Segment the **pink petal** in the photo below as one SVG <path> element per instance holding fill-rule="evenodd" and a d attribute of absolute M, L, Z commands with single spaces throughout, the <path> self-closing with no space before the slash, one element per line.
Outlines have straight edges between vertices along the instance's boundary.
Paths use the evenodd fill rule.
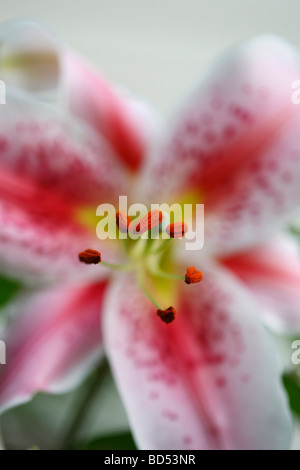
<path fill-rule="evenodd" d="M 30 180 L 48 190 L 56 193 L 66 200 L 69 205 L 88 204 L 92 203 L 96 206 L 102 202 L 113 202 L 117 200 L 119 194 L 128 194 L 128 173 L 104 141 L 97 135 L 77 121 L 53 107 L 47 106 L 40 102 L 27 99 L 22 94 L 8 94 L 6 106 L 0 106 L 0 168 L 22 177 Z"/>
<path fill-rule="evenodd" d="M 299 59 L 293 48 L 282 39 L 270 36 L 261 36 L 247 42 L 225 54 L 206 75 L 196 90 L 182 108 L 171 124 L 160 152 L 149 165 L 152 177 L 159 178 L 157 186 L 162 185 L 160 193 L 165 194 L 167 190 L 177 197 L 179 192 L 185 192 L 196 189 L 200 191 L 205 190 L 205 199 L 225 184 L 246 165 L 273 140 L 274 135 L 287 119 L 297 114 L 297 107 L 291 103 L 292 83 L 299 74 Z"/>
<path fill-rule="evenodd" d="M 100 278 L 107 275 L 107 269 L 100 266 L 86 266 L 79 262 L 78 253 L 90 247 L 96 249 L 102 253 L 103 259 L 114 260 L 116 255 L 114 248 L 109 241 L 102 243 L 80 226 L 67 220 L 52 218 L 46 213 L 42 215 L 23 210 L 22 208 L 8 202 L 0 201 L 0 258 L 1 262 L 0 271 L 15 278 L 20 279 L 27 283 L 41 283 L 80 278 Z"/>
<path fill-rule="evenodd" d="M 108 261 L 114 259 L 111 242 L 100 243 L 96 236 L 96 222 L 93 230 L 89 230 L 81 225 L 79 211 L 89 204 L 90 212 L 95 214 L 97 205 L 103 202 L 112 202 L 117 200 L 118 194 L 128 194 L 126 175 L 110 154 L 101 154 L 98 140 L 93 148 L 80 130 L 59 114 L 55 109 L 21 97 L 9 95 L 5 106 L 0 107 L 0 270 L 11 276 L 20 278 L 27 282 L 62 280 L 67 278 L 88 277 L 101 277 L 106 274 L 105 268 L 88 269 L 78 262 L 78 253 L 88 248 L 98 249 Z"/>
<path fill-rule="evenodd" d="M 165 325 L 156 315 L 155 309 L 137 288 L 132 278 L 120 279 L 111 291 L 106 306 L 104 329 L 104 342 L 119 390 L 123 399 L 138 446 L 143 449 L 273 449 L 288 447 L 290 434 L 290 422 L 287 403 L 280 381 L 280 369 L 274 347 L 267 333 L 255 316 L 256 306 L 239 284 L 227 274 L 206 270 L 204 282 L 191 288 L 182 286 L 180 298 L 172 302 L 178 313 L 176 320 L 171 325 Z"/>
<path fill-rule="evenodd" d="M 299 108 L 292 103 L 292 83 L 300 73 L 299 55 L 289 44 L 277 37 L 263 36 L 254 39 L 231 51 L 208 73 L 197 90 L 174 121 L 160 151 L 156 153 L 146 169 L 144 178 L 141 182 L 141 190 L 151 202 L 180 201 L 181 196 L 194 191 L 198 192 L 198 202 L 206 203 L 206 244 L 211 244 L 216 252 L 233 251 L 267 238 L 275 230 L 283 225 L 300 203 L 300 150 L 298 137 L 300 124 Z"/>
<path fill-rule="evenodd" d="M 7 365 L 1 366 L 0 385 L 0 412 L 27 401 L 36 393 L 40 391 L 54 393 L 61 393 L 75 387 L 87 376 L 101 356 L 100 311 L 106 287 L 105 283 L 86 286 L 78 286 L 47 290 L 21 300 L 15 307 L 17 315 L 8 333 L 6 340 L 6 347 Z"/>
<path fill-rule="evenodd" d="M 105 139 L 113 150 L 118 159 L 131 169 L 136 170 L 140 165 L 147 149 L 150 132 L 155 113 L 147 106 L 116 90 L 79 57 L 74 53 L 66 50 L 55 35 L 41 24 L 27 20 L 16 20 L 4 24 L 0 29 L 1 47 L 1 67 L 3 76 L 6 82 L 29 92 L 38 99 L 53 101 L 78 117 L 93 128 L 101 139 Z"/>
<path fill-rule="evenodd" d="M 232 270 L 235 275 L 239 277 L 258 299 L 264 307 L 265 318 L 271 326 L 283 328 L 293 332 L 300 331 L 300 267 L 299 244 L 291 238 L 283 237 L 261 246 L 223 259 L 222 262 L 226 267 Z"/>
<path fill-rule="evenodd" d="M 84 228 L 77 220 L 76 209 L 72 203 L 68 204 L 58 195 L 24 177 L 20 177 L 0 169 L 0 271 L 15 278 L 21 279 L 28 283 L 42 283 L 73 278 L 100 278 L 107 275 L 107 269 L 99 266 L 88 267 L 79 262 L 78 254 L 88 248 L 94 248 L 101 252 L 104 259 L 112 261 L 117 258 L 117 248 L 110 239 L 101 243 L 91 229 Z"/>
<path fill-rule="evenodd" d="M 147 150 L 147 142 L 149 135 L 149 131 L 152 127 L 152 119 L 156 119 L 153 112 L 147 111 L 146 105 L 142 106 L 137 102 L 131 100 L 113 88 L 86 63 L 78 56 L 73 53 L 67 53 L 63 56 L 64 76 L 67 98 L 72 111 L 92 125 L 94 129 L 105 137 L 117 154 L 126 165 L 133 170 L 137 170 L 141 165 Z"/>

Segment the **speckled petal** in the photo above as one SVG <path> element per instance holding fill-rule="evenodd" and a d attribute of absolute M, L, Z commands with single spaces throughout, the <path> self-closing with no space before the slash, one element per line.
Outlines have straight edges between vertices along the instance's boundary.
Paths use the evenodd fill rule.
<path fill-rule="evenodd" d="M 57 108 L 29 98 L 20 92 L 12 91 L 7 94 L 6 105 L 0 106 L 0 168 L 19 176 L 29 179 L 66 199 L 69 204 L 92 205 L 95 207 L 102 202 L 113 202 L 118 200 L 118 195 L 128 194 L 129 185 L 128 172 L 104 140 L 94 133 L 82 123 Z"/>
<path fill-rule="evenodd" d="M 14 306 L 15 314 L 15 319 L 7 334 L 6 345 L 7 364 L 1 366 L 0 381 L 0 412 L 31 399 L 33 395 L 40 391 L 52 393 L 62 393 L 75 387 L 87 376 L 101 357 L 102 351 L 100 325 L 100 316 L 101 306 L 106 288 L 106 283 L 101 284 L 87 285 L 50 289 L 46 290 L 19 300 Z"/>
<path fill-rule="evenodd" d="M 268 238 L 286 223 L 300 203 L 300 175 L 299 142 L 300 116 L 299 107 L 292 103 L 293 83 L 300 74 L 299 54 L 293 47 L 282 39 L 271 36 L 262 36 L 253 39 L 226 53 L 204 78 L 195 92 L 183 107 L 167 132 L 160 148 L 156 149 L 141 181 L 140 186 L 144 198 L 152 202 L 180 202 L 182 196 L 193 195 L 192 202 L 205 203 L 205 223 L 206 229 L 205 244 L 217 253 L 238 251 Z"/>
<path fill-rule="evenodd" d="M 264 244 L 252 249 L 223 259 L 222 263 L 234 273 L 258 299 L 263 307 L 261 310 L 262 316 L 267 323 L 277 329 L 288 331 L 294 334 L 300 331 L 300 267 L 299 244 L 296 239 L 287 235 L 278 237 L 267 244 Z"/>
<path fill-rule="evenodd" d="M 203 282 L 192 287 L 181 287 L 179 298 L 174 299 L 178 315 L 173 324 L 165 325 L 157 316 L 155 310 L 144 297 L 131 278 L 118 280 L 110 293 L 105 309 L 104 340 L 106 349 L 121 396 L 124 402 L 137 444 L 142 449 L 278 449 L 288 447 L 290 432 L 290 421 L 287 402 L 280 380 L 280 368 L 275 348 L 255 314 L 256 306 L 238 283 L 225 272 L 212 270 L 206 273 Z"/>

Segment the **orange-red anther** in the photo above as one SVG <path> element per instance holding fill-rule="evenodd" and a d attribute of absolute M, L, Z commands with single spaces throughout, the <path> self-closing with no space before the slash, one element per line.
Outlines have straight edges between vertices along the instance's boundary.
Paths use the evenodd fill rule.
<path fill-rule="evenodd" d="M 178 223 L 173 223 L 168 225 L 166 228 L 166 233 L 172 238 L 181 238 L 185 233 L 188 229 L 188 225 L 183 222 L 176 222 Z"/>
<path fill-rule="evenodd" d="M 162 222 L 163 216 L 162 212 L 158 210 L 153 210 L 143 217 L 142 218 L 136 226 L 134 231 L 138 234 L 142 234 L 153 228 L 157 226 Z"/>
<path fill-rule="evenodd" d="M 119 211 L 121 212 L 117 212 L 116 217 L 116 221 L 118 228 L 121 233 L 127 233 L 128 231 L 129 226 L 131 223 L 132 222 L 130 217 L 123 211 Z"/>
<path fill-rule="evenodd" d="M 201 282 L 203 278 L 203 273 L 195 268 L 196 267 L 188 267 L 187 270 L 185 277 L 185 283 L 188 284 L 192 284 Z"/>
<path fill-rule="evenodd" d="M 84 251 L 80 253 L 79 253 L 78 257 L 80 261 L 86 264 L 99 264 L 101 261 L 101 253 L 95 250 L 89 249 L 88 249 Z"/>
<path fill-rule="evenodd" d="M 160 309 L 157 310 L 157 314 L 164 323 L 168 324 L 174 321 L 176 317 L 176 309 L 175 311 L 174 307 L 170 306 L 170 307 L 164 310 L 160 310 Z"/>

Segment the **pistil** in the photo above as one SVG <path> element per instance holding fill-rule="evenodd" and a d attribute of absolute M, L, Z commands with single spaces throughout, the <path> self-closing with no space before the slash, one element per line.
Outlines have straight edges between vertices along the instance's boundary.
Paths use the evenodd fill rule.
<path fill-rule="evenodd" d="M 193 284 L 201 282 L 203 277 L 202 272 L 193 267 L 188 267 L 185 275 L 172 273 L 164 271 L 160 266 L 163 254 L 169 246 L 170 240 L 183 237 L 188 228 L 184 222 L 179 222 L 170 224 L 164 229 L 169 238 L 157 239 L 154 240 L 145 236 L 153 228 L 158 228 L 157 234 L 163 232 L 162 221 L 165 216 L 161 211 L 156 210 L 150 212 L 145 216 L 133 227 L 131 219 L 125 212 L 118 212 L 116 216 L 116 223 L 118 228 L 121 233 L 127 233 L 132 231 L 136 235 L 140 235 L 139 239 L 133 243 L 131 240 L 123 239 L 125 246 L 125 250 L 130 259 L 129 263 L 123 265 L 102 261 L 101 255 L 98 251 L 91 249 L 87 249 L 79 254 L 79 260 L 87 264 L 100 264 L 113 270 L 124 271 L 135 271 L 137 280 L 141 289 L 157 310 L 157 315 L 164 323 L 169 324 L 175 320 L 176 316 L 176 309 L 172 306 L 165 309 L 158 303 L 146 286 L 144 280 L 147 273 L 155 277 L 166 279 L 170 281 L 177 280 L 185 281 L 186 284 Z"/>

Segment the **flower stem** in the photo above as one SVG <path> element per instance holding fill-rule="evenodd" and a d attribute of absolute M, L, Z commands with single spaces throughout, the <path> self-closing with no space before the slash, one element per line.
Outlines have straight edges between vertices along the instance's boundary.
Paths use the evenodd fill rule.
<path fill-rule="evenodd" d="M 62 440 L 61 449 L 69 450 L 71 448 L 77 433 L 82 423 L 83 423 L 87 413 L 100 386 L 103 382 L 107 376 L 109 370 L 109 366 L 107 360 L 103 359 L 101 363 L 98 367 L 93 373 L 90 379 L 89 383 L 78 400 L 78 403 L 75 404 L 74 409 L 77 410 L 74 417 L 69 424 L 66 431 L 63 439 Z"/>

